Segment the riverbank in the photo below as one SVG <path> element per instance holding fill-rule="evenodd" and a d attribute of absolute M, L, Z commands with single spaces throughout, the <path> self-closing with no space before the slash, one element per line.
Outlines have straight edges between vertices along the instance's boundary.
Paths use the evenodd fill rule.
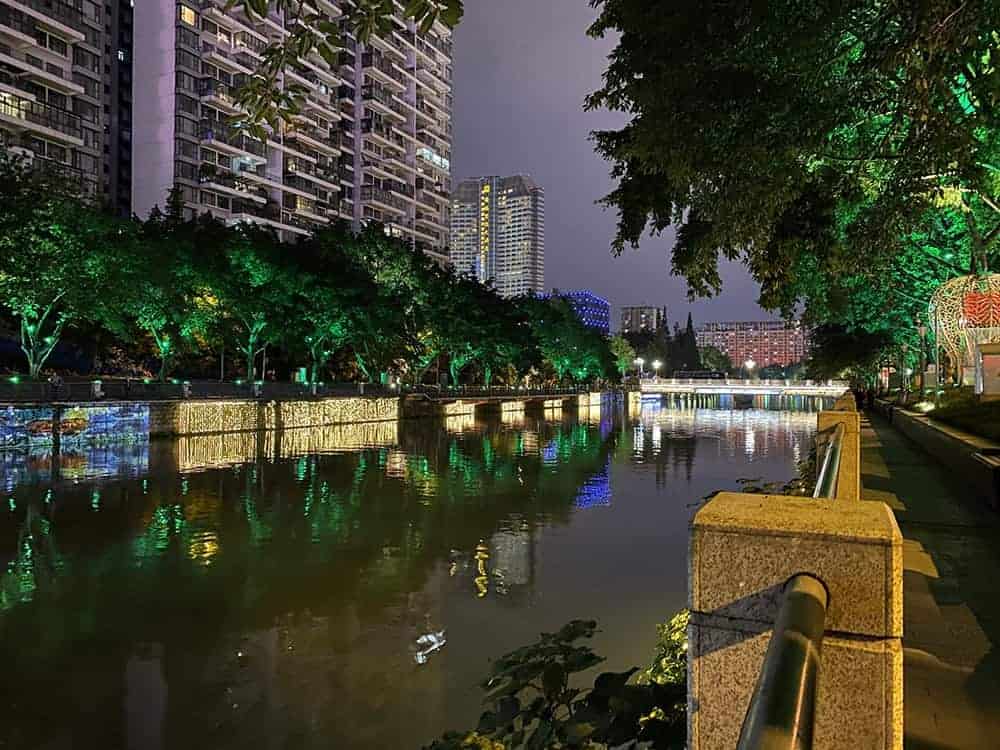
<path fill-rule="evenodd" d="M 140 441 L 156 438 L 311 429 L 348 425 L 374 424 L 414 418 L 440 418 L 474 415 L 477 411 L 509 411 L 568 409 L 598 409 L 615 395 L 610 392 L 562 393 L 512 391 L 506 394 L 486 392 L 459 397 L 410 394 L 403 396 L 347 396 L 302 399 L 182 399 L 155 401 L 98 401 L 63 403 L 0 403 L 0 449 L 15 450 L 51 445 L 57 452 L 64 443 L 85 444 Z M 630 393 L 627 402 L 630 413 L 639 410 L 639 393 Z"/>

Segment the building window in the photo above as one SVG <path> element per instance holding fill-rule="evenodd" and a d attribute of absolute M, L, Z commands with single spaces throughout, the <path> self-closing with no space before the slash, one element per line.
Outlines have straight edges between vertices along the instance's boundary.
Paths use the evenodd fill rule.
<path fill-rule="evenodd" d="M 197 19 L 195 11 L 191 8 L 184 5 L 179 5 L 179 17 L 182 22 L 193 27 L 197 25 Z"/>

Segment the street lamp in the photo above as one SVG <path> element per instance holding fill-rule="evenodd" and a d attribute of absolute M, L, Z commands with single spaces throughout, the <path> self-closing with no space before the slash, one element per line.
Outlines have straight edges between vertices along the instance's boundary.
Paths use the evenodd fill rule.
<path fill-rule="evenodd" d="M 752 379 L 752 372 L 756 365 L 755 361 L 751 358 L 744 361 L 744 366 L 747 372 L 748 379 Z"/>
<path fill-rule="evenodd" d="M 638 357 L 634 360 L 634 364 L 636 364 L 639 369 L 639 374 L 640 378 L 642 377 L 644 372 L 643 367 L 645 361 L 642 357 Z"/>
<path fill-rule="evenodd" d="M 652 363 L 652 367 L 654 371 L 656 377 L 658 380 L 658 372 L 662 366 L 662 362 L 658 360 L 654 360 Z"/>
<path fill-rule="evenodd" d="M 901 364 L 900 369 L 902 382 L 901 383 L 901 393 L 902 399 L 901 403 L 905 404 L 908 392 L 909 392 L 909 379 L 907 373 L 907 354 L 909 346 L 907 342 L 903 342 L 901 345 Z"/>

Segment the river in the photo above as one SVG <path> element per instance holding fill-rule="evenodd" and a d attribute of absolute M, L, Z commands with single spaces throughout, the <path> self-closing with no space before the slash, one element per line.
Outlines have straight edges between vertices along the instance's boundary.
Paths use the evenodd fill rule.
<path fill-rule="evenodd" d="M 445 730 L 473 727 L 481 709 L 478 684 L 492 659 L 574 618 L 597 618 L 601 628 L 592 645 L 615 671 L 649 663 L 657 626 L 686 604 L 687 525 L 701 498 L 718 489 L 737 489 L 739 478 L 788 479 L 810 446 L 820 401 L 798 400 L 798 410 L 698 408 L 645 400 L 641 416 L 630 420 L 614 404 L 580 414 L 504 414 L 486 420 L 410 421 L 297 433 L 215 436 L 114 447 L 61 457 L 57 474 L 42 455 L 0 458 L 0 655 L 6 676 L 0 689 L 0 747 L 27 748 L 418 748 Z"/>

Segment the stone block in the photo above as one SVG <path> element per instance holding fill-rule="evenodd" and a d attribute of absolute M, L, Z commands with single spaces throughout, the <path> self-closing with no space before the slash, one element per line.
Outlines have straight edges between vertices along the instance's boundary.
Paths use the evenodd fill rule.
<path fill-rule="evenodd" d="M 880 502 L 848 503 L 801 498 L 721 492 L 697 513 L 692 523 L 689 560 L 689 604 L 692 611 L 763 623 L 770 627 L 777 615 L 784 583 L 796 573 L 810 573 L 825 583 L 830 595 L 826 629 L 869 637 L 900 637 L 902 633 L 902 537 L 890 509 Z"/>
<path fill-rule="evenodd" d="M 827 411 L 820 412 L 817 419 L 817 428 L 821 431 L 842 423 L 845 427 L 844 441 L 842 447 L 837 486 L 836 499 L 846 501 L 857 501 L 861 499 L 860 467 L 861 455 L 860 432 L 860 414 L 854 410 L 853 395 L 848 394 L 851 410 Z"/>
<path fill-rule="evenodd" d="M 822 644 L 815 718 L 813 750 L 841 750 L 845 748 L 897 750 L 902 747 L 902 650 L 899 638 L 869 639 L 827 635 Z M 693 614 L 688 629 L 689 652 L 698 656 L 689 663 L 688 746 L 693 750 L 731 750 L 735 748 L 770 638 L 770 627 L 757 622 Z"/>

